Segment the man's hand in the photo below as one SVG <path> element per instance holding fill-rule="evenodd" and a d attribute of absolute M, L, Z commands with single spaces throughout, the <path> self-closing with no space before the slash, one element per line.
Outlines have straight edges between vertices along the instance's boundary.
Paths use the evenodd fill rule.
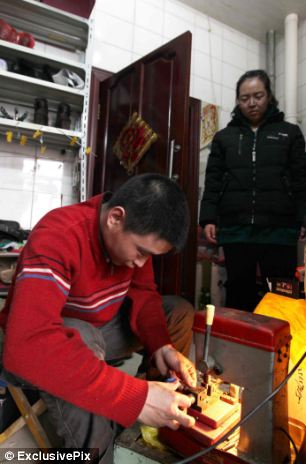
<path fill-rule="evenodd" d="M 212 244 L 217 244 L 216 235 L 216 228 L 215 224 L 206 224 L 204 229 L 204 233 L 207 241 Z"/>
<path fill-rule="evenodd" d="M 299 240 L 304 240 L 305 238 L 306 232 L 306 228 L 302 226 L 300 229 Z"/>
<path fill-rule="evenodd" d="M 148 382 L 148 386 L 149 386 L 147 398 L 143 408 L 138 418 L 140 422 L 150 426 L 157 427 L 166 426 L 174 430 L 178 429 L 180 425 L 187 427 L 192 427 L 195 423 L 195 419 L 187 414 L 184 410 L 189 407 L 190 407 L 193 402 L 193 398 L 175 391 L 179 385 L 179 380 L 173 383 L 165 383 L 152 381 Z"/>
<path fill-rule="evenodd" d="M 197 379 L 196 370 L 194 364 L 187 358 L 179 352 L 171 345 L 165 345 L 157 350 L 153 355 L 156 366 L 162 375 L 169 376 L 169 372 L 173 372 L 186 384 L 191 387 L 195 387 Z"/>

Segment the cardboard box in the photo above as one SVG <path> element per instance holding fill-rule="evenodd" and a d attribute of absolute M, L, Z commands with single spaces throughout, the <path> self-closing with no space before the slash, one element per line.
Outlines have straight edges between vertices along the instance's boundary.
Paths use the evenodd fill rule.
<path fill-rule="evenodd" d="M 272 293 L 273 293 L 297 299 L 305 298 L 304 283 L 299 281 L 295 279 L 285 279 L 271 278 L 272 289 Z"/>

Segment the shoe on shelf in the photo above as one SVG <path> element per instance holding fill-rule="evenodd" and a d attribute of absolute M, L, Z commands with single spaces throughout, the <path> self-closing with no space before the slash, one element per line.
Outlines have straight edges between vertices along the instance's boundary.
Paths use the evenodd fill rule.
<path fill-rule="evenodd" d="M 51 76 L 55 84 L 65 85 L 77 89 L 83 89 L 85 84 L 84 83 L 83 79 L 75 73 L 65 68 L 61 70 L 57 73 Z"/>
<path fill-rule="evenodd" d="M 48 103 L 46 99 L 44 98 L 36 98 L 34 104 L 34 123 L 48 126 Z"/>
<path fill-rule="evenodd" d="M 69 130 L 71 125 L 70 112 L 70 107 L 68 104 L 64 103 L 60 103 L 58 107 L 57 112 L 55 124 L 55 127 L 59 127 L 60 128 Z"/>

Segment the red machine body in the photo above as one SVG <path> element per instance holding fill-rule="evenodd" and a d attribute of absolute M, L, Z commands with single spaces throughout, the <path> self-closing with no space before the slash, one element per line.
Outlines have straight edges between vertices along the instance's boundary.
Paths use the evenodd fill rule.
<path fill-rule="evenodd" d="M 215 443 L 220 437 L 225 435 L 235 424 L 268 396 L 281 382 L 287 376 L 290 344 L 290 328 L 287 322 L 272 318 L 229 308 L 216 308 L 211 334 L 209 353 L 213 360 L 212 364 L 222 369 L 221 375 L 213 375 L 207 385 L 218 383 L 213 401 L 209 399 L 203 411 L 190 409 L 189 413 L 196 417 L 196 424 L 193 428 L 174 431 L 165 428 L 160 431 L 161 440 L 184 456 L 188 456 Z M 255 464 L 282 464 L 290 454 L 290 446 L 288 438 L 280 429 L 288 430 L 287 397 L 287 390 L 285 386 L 272 400 L 264 406 L 226 441 L 222 444 L 223 450 L 215 450 L 203 458 L 199 458 L 194 462 L 226 464 L 242 463 Z M 194 333 L 196 352 L 196 365 L 200 366 L 203 359 L 205 326 L 205 311 L 200 311 L 195 314 Z M 227 392 L 224 397 L 224 388 L 227 384 L 231 388 L 241 389 L 231 407 L 227 401 Z"/>

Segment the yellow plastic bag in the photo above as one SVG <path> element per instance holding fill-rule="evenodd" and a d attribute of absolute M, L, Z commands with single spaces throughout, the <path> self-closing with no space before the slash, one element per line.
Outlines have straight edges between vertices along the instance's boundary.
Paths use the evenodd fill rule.
<path fill-rule="evenodd" d="M 254 312 L 258 314 L 269 316 L 288 321 L 290 325 L 290 329 L 292 337 L 290 349 L 290 354 L 289 371 L 304 353 L 306 349 L 306 301 L 301 299 L 295 299 L 271 293 L 267 293 L 257 306 Z M 304 361 L 288 382 L 288 395 L 289 401 L 288 408 L 290 417 L 302 421 L 305 425 L 306 421 L 306 361 Z"/>
<path fill-rule="evenodd" d="M 162 451 L 166 449 L 166 446 L 161 442 L 160 441 L 158 437 L 158 428 L 153 427 L 141 424 L 140 428 L 142 437 L 146 444 L 159 449 Z"/>

